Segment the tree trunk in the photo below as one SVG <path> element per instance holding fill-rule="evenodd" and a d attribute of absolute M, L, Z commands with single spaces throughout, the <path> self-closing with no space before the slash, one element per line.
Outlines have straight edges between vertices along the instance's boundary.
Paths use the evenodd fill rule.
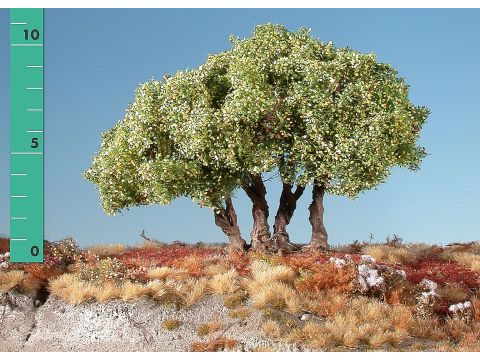
<path fill-rule="evenodd" d="M 227 236 L 229 240 L 230 244 L 230 251 L 241 251 L 243 252 L 246 248 L 246 242 L 242 237 L 240 231 L 237 221 L 237 217 L 232 201 L 229 196 L 225 201 L 226 206 L 225 209 L 221 209 L 219 213 L 214 213 L 215 219 L 215 224 L 220 227 Z"/>
<path fill-rule="evenodd" d="M 288 234 L 285 227 L 289 224 L 295 210 L 298 200 L 304 191 L 304 187 L 300 186 L 297 186 L 295 192 L 292 192 L 292 185 L 284 183 L 276 216 L 275 219 L 273 240 L 279 252 L 283 252 L 285 251 L 290 252 L 296 249 L 296 246 L 290 243 Z"/>
<path fill-rule="evenodd" d="M 253 223 L 253 228 L 250 235 L 251 237 L 251 244 L 252 248 L 258 251 L 265 251 L 272 246 L 270 229 L 268 223 L 269 209 L 266 197 L 267 190 L 260 175 L 255 175 L 248 186 L 243 187 L 247 195 L 253 203 L 252 209 Z"/>
<path fill-rule="evenodd" d="M 323 186 L 314 183 L 312 193 L 312 202 L 309 207 L 310 214 L 309 219 L 312 226 L 312 232 L 310 244 L 307 247 L 313 250 L 328 249 L 328 235 L 325 229 L 323 221 L 323 216 L 324 212 L 323 201 L 325 189 Z"/>

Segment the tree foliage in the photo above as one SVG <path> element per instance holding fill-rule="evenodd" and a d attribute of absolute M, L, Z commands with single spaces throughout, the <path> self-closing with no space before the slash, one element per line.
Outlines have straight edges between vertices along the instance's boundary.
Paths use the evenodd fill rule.
<path fill-rule="evenodd" d="M 251 38 L 239 39 L 231 36 L 232 49 L 209 56 L 203 65 L 164 77 L 161 81 L 153 80 L 138 86 L 133 103 L 127 109 L 125 117 L 104 134 L 101 147 L 85 177 L 98 186 L 104 211 L 111 213 L 133 206 L 149 204 L 168 204 L 178 196 L 187 196 L 199 204 L 218 211 L 235 190 L 252 182 L 252 176 L 278 170 L 283 183 L 300 185 L 320 184 L 327 193 L 352 197 L 385 181 L 392 167 L 397 165 L 417 170 L 426 150 L 416 145 L 420 130 L 428 115 L 427 108 L 414 106 L 408 99 L 408 86 L 390 65 L 377 62 L 375 54 L 363 54 L 348 48 L 337 48 L 331 43 L 324 43 L 313 37 L 306 28 L 293 33 L 282 26 L 268 24 L 256 27 Z"/>

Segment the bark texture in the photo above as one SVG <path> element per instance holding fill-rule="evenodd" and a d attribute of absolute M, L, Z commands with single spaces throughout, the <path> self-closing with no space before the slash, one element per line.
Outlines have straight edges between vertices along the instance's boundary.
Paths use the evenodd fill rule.
<path fill-rule="evenodd" d="M 325 229 L 323 220 L 324 210 L 323 201 L 325 189 L 322 185 L 314 184 L 312 192 L 312 202 L 309 207 L 310 214 L 309 219 L 312 226 L 312 232 L 310 244 L 308 246 L 311 250 L 328 249 L 328 235 Z"/>
<path fill-rule="evenodd" d="M 215 224 L 220 227 L 227 236 L 229 240 L 230 244 L 230 251 L 244 251 L 246 248 L 246 242 L 242 237 L 240 231 L 237 221 L 237 216 L 230 197 L 225 200 L 225 208 L 220 210 L 220 212 L 214 214 L 215 218 Z"/>
<path fill-rule="evenodd" d="M 296 249 L 296 246 L 290 243 L 288 234 L 286 230 L 287 225 L 289 224 L 297 205 L 298 200 L 304 191 L 304 187 L 300 186 L 297 186 L 295 192 L 292 192 L 292 184 L 283 184 L 283 188 L 281 193 L 279 205 L 275 219 L 273 240 L 279 252 L 292 251 Z"/>
<path fill-rule="evenodd" d="M 270 228 L 268 223 L 269 209 L 266 197 L 266 188 L 260 175 L 255 175 L 248 186 L 243 187 L 247 195 L 252 202 L 253 228 L 250 235 L 251 237 L 251 247 L 258 251 L 265 251 L 271 247 L 272 242 Z"/>

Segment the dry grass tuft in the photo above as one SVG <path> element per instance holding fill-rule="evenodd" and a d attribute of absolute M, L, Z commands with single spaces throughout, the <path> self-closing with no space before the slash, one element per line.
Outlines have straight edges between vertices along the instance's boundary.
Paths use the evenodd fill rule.
<path fill-rule="evenodd" d="M 408 330 L 409 334 L 415 337 L 425 339 L 429 339 L 437 341 L 444 340 L 447 338 L 447 335 L 443 329 L 437 317 L 429 316 L 422 318 L 415 318 L 409 323 Z"/>
<path fill-rule="evenodd" d="M 309 312 L 322 317 L 332 316 L 338 312 L 345 308 L 350 298 L 348 295 L 332 290 L 327 290 L 319 293 L 308 293 L 302 294 L 302 304 L 303 308 Z"/>
<path fill-rule="evenodd" d="M 452 284 L 448 284 L 438 290 L 438 295 L 442 298 L 446 299 L 449 303 L 458 303 L 467 299 L 468 298 L 468 294 L 466 290 L 462 287 L 458 285 Z"/>
<path fill-rule="evenodd" d="M 184 287 L 183 285 L 171 280 L 163 281 L 158 280 L 154 280 L 148 282 L 145 286 L 147 289 L 149 294 L 152 298 L 160 303 L 166 304 L 181 305 L 183 304 L 184 299 L 183 295 Z"/>
<path fill-rule="evenodd" d="M 472 271 L 479 272 L 480 272 L 480 254 L 478 254 L 467 252 L 448 252 L 447 257 L 468 268 Z"/>
<path fill-rule="evenodd" d="M 165 244 L 157 241 L 145 240 L 136 245 L 135 247 L 141 249 L 158 249 L 163 247 L 167 245 Z"/>
<path fill-rule="evenodd" d="M 280 325 L 277 321 L 271 320 L 267 320 L 262 326 L 262 331 L 264 335 L 264 336 L 275 339 L 279 339 L 282 338 L 282 329 Z"/>
<path fill-rule="evenodd" d="M 147 270 L 146 277 L 153 280 L 156 279 L 162 280 L 169 279 L 176 279 L 181 280 L 189 277 L 187 271 L 183 269 L 179 269 L 172 267 L 162 266 L 164 267 L 157 267 Z"/>
<path fill-rule="evenodd" d="M 224 306 L 229 309 L 233 309 L 241 305 L 242 305 L 243 301 L 247 299 L 248 298 L 248 294 L 244 291 L 242 290 L 238 290 L 238 291 L 232 294 L 225 296 L 224 301 Z"/>
<path fill-rule="evenodd" d="M 186 288 L 184 294 L 184 304 L 186 307 L 190 307 L 202 298 L 208 293 L 208 284 L 209 282 L 207 278 L 201 278 L 199 279 L 189 279 L 186 283 Z"/>
<path fill-rule="evenodd" d="M 79 304 L 86 301 L 94 299 L 95 295 L 95 287 L 89 284 L 83 282 L 78 279 L 75 274 L 64 274 L 52 280 L 51 280 L 49 284 L 50 292 L 57 297 L 73 304 Z"/>
<path fill-rule="evenodd" d="M 415 262 L 428 255 L 428 252 L 431 247 L 425 244 L 410 244 L 406 246 L 398 246 L 400 247 L 385 245 L 369 245 L 362 248 L 362 252 L 373 257 L 378 261 L 393 264 L 403 264 L 411 262 Z"/>
<path fill-rule="evenodd" d="M 215 293 L 219 294 L 234 293 L 238 288 L 239 284 L 237 271 L 234 269 L 230 269 L 229 271 L 215 275 L 210 279 L 209 284 L 210 289 Z"/>
<path fill-rule="evenodd" d="M 254 260 L 251 265 L 251 273 L 254 281 L 259 284 L 268 284 L 276 282 L 293 283 L 295 279 L 295 273 L 290 267 L 283 265 L 270 265 L 264 261 L 258 260 Z"/>
<path fill-rule="evenodd" d="M 337 313 L 326 321 L 324 325 L 310 321 L 303 328 L 294 330 L 290 338 L 291 341 L 303 341 L 313 348 L 322 348 L 342 345 L 350 348 L 355 347 L 362 343 L 374 348 L 376 348 L 386 344 L 396 346 L 402 342 L 407 338 L 408 334 L 407 330 L 412 318 L 410 310 L 404 306 L 390 306 L 375 300 L 363 297 L 354 299 L 341 311 Z"/>
<path fill-rule="evenodd" d="M 217 320 L 215 320 L 208 323 L 199 325 L 196 331 L 197 335 L 202 337 L 214 333 L 223 329 L 223 325 Z"/>
<path fill-rule="evenodd" d="M 282 282 L 276 282 L 265 284 L 259 284 L 255 282 L 251 282 L 247 284 L 253 306 L 257 308 L 263 308 L 271 306 L 272 307 L 279 310 L 285 310 L 292 313 L 300 312 L 301 307 L 301 302 L 300 297 L 296 290 Z"/>
<path fill-rule="evenodd" d="M 112 284 L 107 284 L 97 287 L 94 288 L 94 296 L 97 301 L 102 302 L 106 302 L 111 300 L 118 299 L 121 295 L 121 289 L 117 287 Z"/>
<path fill-rule="evenodd" d="M 237 342 L 236 340 L 223 337 L 220 337 L 215 339 L 204 342 L 195 342 L 191 344 L 192 351 L 199 352 L 213 352 L 227 350 L 232 350 L 236 346 Z"/>
<path fill-rule="evenodd" d="M 172 331 L 176 329 L 180 326 L 182 322 L 179 320 L 175 318 L 171 318 L 173 319 L 168 319 L 163 323 L 163 327 L 165 330 Z"/>
<path fill-rule="evenodd" d="M 148 294 L 149 290 L 145 285 L 138 283 L 134 283 L 130 281 L 125 281 L 122 285 L 120 292 L 120 298 L 125 301 L 128 301 L 140 298 Z"/>
<path fill-rule="evenodd" d="M 114 255 L 119 255 L 125 252 L 127 248 L 124 244 L 100 244 L 96 245 L 92 245 L 84 249 L 87 251 L 93 252 L 94 253 L 100 257 L 104 257 Z"/>
<path fill-rule="evenodd" d="M 11 270 L 13 271 L 4 272 L 0 272 L 0 291 L 6 292 L 11 290 L 16 287 L 20 287 L 23 281 L 27 278 L 27 274 L 23 271 L 19 270 Z"/>
<path fill-rule="evenodd" d="M 241 319 L 245 319 L 246 318 L 250 315 L 252 311 L 249 308 L 245 307 L 239 307 L 241 308 L 234 309 L 229 312 L 229 316 L 233 318 Z"/>

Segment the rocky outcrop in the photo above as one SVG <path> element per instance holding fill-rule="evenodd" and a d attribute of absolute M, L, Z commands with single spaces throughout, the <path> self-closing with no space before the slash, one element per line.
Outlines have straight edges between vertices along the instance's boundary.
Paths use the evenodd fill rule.
<path fill-rule="evenodd" d="M 215 320 L 223 324 L 223 329 L 211 335 L 210 339 L 221 336 L 238 341 L 234 351 L 252 351 L 262 348 L 278 351 L 308 350 L 293 344 L 272 341 L 262 335 L 261 327 L 263 322 L 263 314 L 258 311 L 252 311 L 250 315 L 243 319 L 235 319 L 228 316 L 229 310 L 223 306 L 223 299 L 219 296 L 208 296 L 189 308 L 176 309 L 172 306 L 161 305 L 150 299 L 141 299 L 125 302 L 117 300 L 104 303 L 89 302 L 78 305 L 72 305 L 51 296 L 41 305 L 30 297 L 13 292 L 0 294 L 2 301 L 0 307 L 0 351 L 191 351 L 192 342 L 206 341 L 210 338 L 197 336 L 196 330 L 199 326 Z M 182 325 L 172 331 L 164 330 L 163 323 L 170 319 L 179 319 Z"/>

